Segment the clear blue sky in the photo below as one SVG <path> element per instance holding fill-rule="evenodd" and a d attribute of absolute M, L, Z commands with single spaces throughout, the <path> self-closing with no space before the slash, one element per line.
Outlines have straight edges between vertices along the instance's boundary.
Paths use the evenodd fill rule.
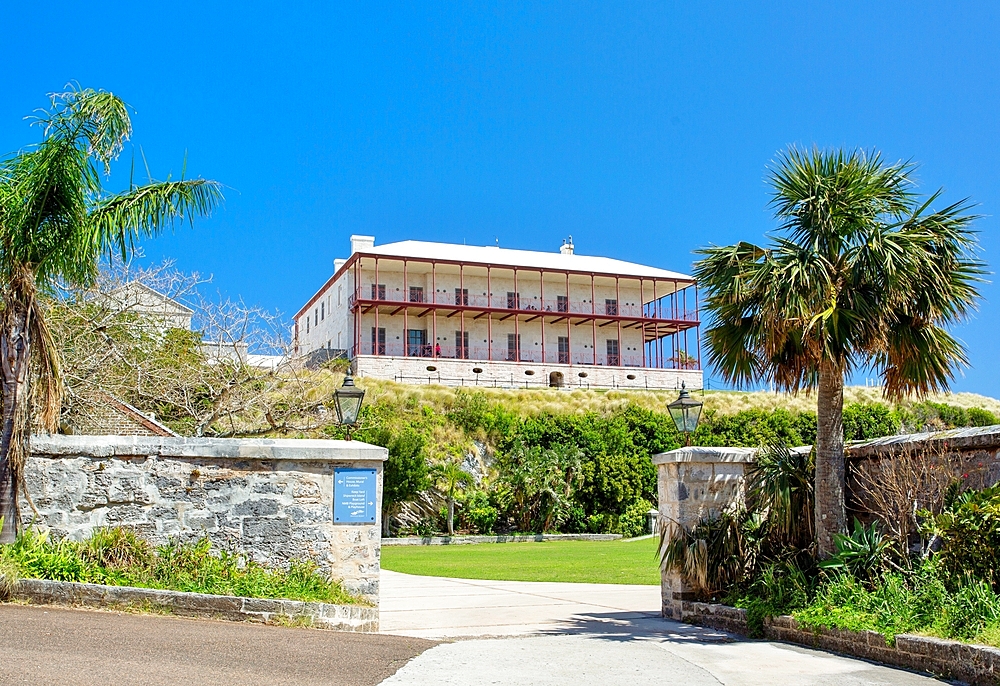
<path fill-rule="evenodd" d="M 997 250 L 1000 36 L 997 3 L 780 3 L 658 3 L 574 2 L 525 4 L 231 3 L 6 3 L 0 14 L 4 35 L 4 66 L 0 73 L 0 150 L 13 150 L 38 138 L 21 118 L 70 81 L 116 92 L 134 107 L 135 144 L 142 146 L 154 177 L 179 174 L 186 149 L 189 174 L 217 179 L 228 187 L 226 205 L 216 216 L 144 245 L 151 261 L 173 256 L 184 270 L 213 274 L 218 290 L 291 315 L 330 274 L 334 257 L 347 257 L 350 233 L 374 234 L 380 243 L 410 238 L 523 248 L 553 251 L 571 233 L 579 250 L 687 272 L 697 246 L 761 239 L 774 224 L 766 207 L 765 166 L 787 144 L 877 147 L 889 158 L 919 161 L 922 190 L 946 189 L 945 202 L 968 196 L 980 203 L 983 255 L 993 266 Z M 956 330 L 970 348 L 973 365 L 954 387 L 1000 396 L 1000 287 L 990 284 L 976 320 Z M 112 181 L 125 182 L 125 160 Z"/>

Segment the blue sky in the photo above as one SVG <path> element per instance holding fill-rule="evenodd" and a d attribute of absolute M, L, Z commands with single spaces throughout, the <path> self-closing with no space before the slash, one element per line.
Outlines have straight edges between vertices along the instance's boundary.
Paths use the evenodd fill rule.
<path fill-rule="evenodd" d="M 188 174 L 217 179 L 228 187 L 224 210 L 143 246 L 151 262 L 171 256 L 182 269 L 213 275 L 215 289 L 291 315 L 331 273 L 333 258 L 347 256 L 350 233 L 375 234 L 379 243 L 412 238 L 554 251 L 570 233 L 580 253 L 607 255 L 676 270 L 689 270 L 697 246 L 762 239 L 772 225 L 764 176 L 767 163 L 787 144 L 878 147 L 887 158 L 919 161 L 921 190 L 947 189 L 942 203 L 968 196 L 980 203 L 983 256 L 995 269 L 997 247 L 1000 48 L 1000 5 L 993 3 L 759 3 L 574 3 L 368 3 L 6 3 L 0 13 L 5 32 L 4 69 L 0 71 L 0 150 L 11 151 L 38 138 L 22 119 L 69 81 L 114 91 L 134 107 L 135 146 L 141 146 L 154 178 L 179 173 L 187 150 Z M 956 332 L 969 345 L 973 365 L 953 387 L 1000 396 L 1000 287 L 989 284 L 978 316 Z M 127 159 L 110 184 L 127 182 Z"/>

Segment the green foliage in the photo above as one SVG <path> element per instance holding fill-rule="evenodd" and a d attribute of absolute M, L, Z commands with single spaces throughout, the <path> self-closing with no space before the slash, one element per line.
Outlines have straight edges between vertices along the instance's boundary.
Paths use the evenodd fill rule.
<path fill-rule="evenodd" d="M 545 448 L 539 446 L 527 447 L 518 444 L 511 452 L 502 456 L 498 461 L 500 465 L 497 486 L 497 499 L 513 517 L 518 531 L 538 531 L 545 532 L 567 519 L 572 508 L 572 498 L 581 481 L 582 453 L 573 447 L 561 445 Z"/>
<path fill-rule="evenodd" d="M 830 558 L 819 563 L 819 567 L 826 570 L 845 572 L 866 583 L 873 583 L 889 564 L 892 541 L 883 535 L 878 529 L 878 522 L 874 521 L 867 528 L 855 517 L 853 531 L 850 535 L 834 534 L 835 553 Z"/>
<path fill-rule="evenodd" d="M 643 499 L 639 499 L 631 504 L 619 518 L 617 532 L 626 538 L 630 538 L 644 535 L 648 533 L 649 511 L 654 508 L 651 503 Z"/>
<path fill-rule="evenodd" d="M 981 490 L 970 490 L 958 495 L 956 486 L 949 490 L 943 509 L 939 514 L 923 513 L 924 521 L 922 528 L 923 535 L 935 537 L 940 541 L 940 549 L 936 554 L 936 560 L 949 579 L 960 580 L 967 576 L 991 584 L 994 589 L 1000 589 L 1000 529 L 1000 484 Z"/>
<path fill-rule="evenodd" d="M 989 633 L 995 638 L 1000 620 L 1000 598 L 985 581 L 969 579 L 953 590 L 935 563 L 925 563 L 912 572 L 886 573 L 873 585 L 848 574 L 837 574 L 822 585 L 811 603 L 794 615 L 805 626 L 840 628 L 856 631 L 873 630 L 884 634 L 890 643 L 898 633 L 923 632 L 943 637 L 978 642 Z"/>
<path fill-rule="evenodd" d="M 356 433 L 357 439 L 388 448 L 389 456 L 384 466 L 383 479 L 383 507 L 384 511 L 397 504 L 411 499 L 430 486 L 429 469 L 424 453 L 425 440 L 419 433 L 412 429 L 396 431 L 383 427 L 361 429 Z"/>
<path fill-rule="evenodd" d="M 845 441 L 858 441 L 871 439 L 898 433 L 901 423 L 888 406 L 880 403 L 854 403 L 845 407 L 843 411 L 843 421 Z"/>
<path fill-rule="evenodd" d="M 770 412 L 758 409 L 743 410 L 734 414 L 720 415 L 713 411 L 706 412 L 702 422 L 693 437 L 693 442 L 698 445 L 744 447 L 757 447 L 764 445 L 781 443 L 789 446 L 809 445 L 814 442 L 816 434 L 816 414 L 811 412 L 792 413 L 782 407 Z"/>
<path fill-rule="evenodd" d="M 336 603 L 358 603 L 359 599 L 345 592 L 338 583 L 330 580 L 310 561 L 292 561 L 287 570 L 268 568 L 245 557 L 213 548 L 208 537 L 193 543 L 175 543 L 154 547 L 130 530 L 114 528 L 98 530 L 84 542 L 65 540 L 53 542 L 45 535 L 29 530 L 21 534 L 13 544 L 0 547 L 0 569 L 14 569 L 19 577 L 140 587 L 257 598 L 275 598 Z"/>
<path fill-rule="evenodd" d="M 488 494 L 483 491 L 476 491 L 466 499 L 463 510 L 463 516 L 466 523 L 477 533 L 486 535 L 493 534 L 499 515 L 499 511 L 491 502 Z"/>
<path fill-rule="evenodd" d="M 767 531 L 760 531 L 769 541 L 771 550 L 779 550 L 783 548 L 803 549 L 809 546 L 813 537 L 813 477 L 815 468 L 813 451 L 794 451 L 779 442 L 764 447 L 758 452 L 755 462 L 748 466 L 746 480 L 748 507 L 759 514 L 767 524 Z"/>

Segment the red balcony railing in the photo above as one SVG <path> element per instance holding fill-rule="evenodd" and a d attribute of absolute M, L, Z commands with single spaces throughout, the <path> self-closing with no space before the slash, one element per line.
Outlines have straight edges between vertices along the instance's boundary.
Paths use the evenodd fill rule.
<path fill-rule="evenodd" d="M 535 346 L 518 351 L 503 347 L 471 346 L 464 349 L 451 345 L 407 345 L 399 340 L 378 344 L 378 349 L 370 342 L 362 342 L 356 354 L 452 360 L 457 359 L 476 361 L 503 361 L 533 363 L 590 365 L 621 367 L 643 367 L 643 356 L 634 354 L 612 355 L 600 353 L 596 354 L 590 353 L 577 351 L 569 353 L 546 349 L 543 356 L 541 349 Z M 687 369 L 697 369 L 697 364 L 692 360 L 684 364 L 674 360 L 667 360 L 662 368 Z M 652 360 L 646 359 L 646 367 L 654 367 Z"/>
<path fill-rule="evenodd" d="M 620 316 L 631 318 L 646 318 L 698 322 L 698 313 L 696 309 L 679 309 L 664 308 L 657 314 L 648 306 L 618 302 L 606 302 L 597 297 L 596 302 L 530 297 L 523 294 L 519 297 L 497 294 L 490 296 L 475 294 L 459 295 L 447 292 L 422 292 L 418 293 L 381 289 L 377 292 L 362 291 L 351 296 L 348 304 L 353 307 L 359 301 L 368 304 L 382 303 L 418 306 L 422 304 L 465 307 L 476 310 L 505 310 L 526 313 L 544 313 L 556 316 L 562 313 L 588 315 Z"/>

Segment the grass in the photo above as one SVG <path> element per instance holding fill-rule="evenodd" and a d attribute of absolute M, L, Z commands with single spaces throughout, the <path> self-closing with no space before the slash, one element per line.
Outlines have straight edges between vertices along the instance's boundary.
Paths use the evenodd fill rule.
<path fill-rule="evenodd" d="M 382 547 L 381 564 L 384 569 L 411 574 L 444 577 L 497 580 L 620 584 L 659 585 L 660 576 L 656 554 L 659 541 L 657 537 L 632 540 L 604 541 L 554 541 L 535 543 L 520 543 Z"/>
<path fill-rule="evenodd" d="M 52 541 L 45 535 L 27 529 L 14 544 L 0 547 L 0 570 L 6 580 L 15 577 L 91 583 L 256 598 L 282 599 L 343 604 L 364 604 L 364 600 L 345 591 L 339 583 L 331 580 L 321 573 L 313 562 L 293 561 L 288 569 L 269 568 L 238 555 L 215 549 L 207 538 L 194 543 L 176 543 L 154 547 L 128 528 L 99 529 L 85 541 Z"/>

